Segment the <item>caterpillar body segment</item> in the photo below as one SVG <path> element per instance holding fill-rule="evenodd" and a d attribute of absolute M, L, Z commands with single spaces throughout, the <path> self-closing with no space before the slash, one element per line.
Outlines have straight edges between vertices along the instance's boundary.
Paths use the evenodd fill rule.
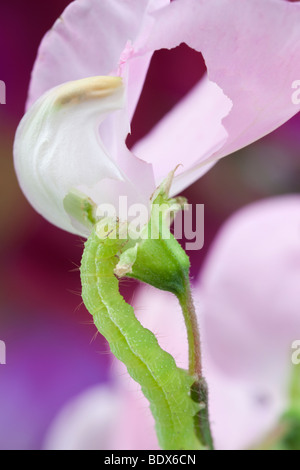
<path fill-rule="evenodd" d="M 113 354 L 126 365 L 128 372 L 134 380 L 140 384 L 143 393 L 150 403 L 150 407 L 156 423 L 156 427 L 159 443 L 162 449 L 171 450 L 194 450 L 203 448 L 195 432 L 195 417 L 199 411 L 199 404 L 192 400 L 190 391 L 195 378 L 188 375 L 186 371 L 177 367 L 173 357 L 159 346 L 157 339 L 152 332 L 142 326 L 136 317 L 132 306 L 126 303 L 119 291 L 119 281 L 113 272 L 119 260 L 118 256 L 127 240 L 104 238 L 99 238 L 94 228 L 90 238 L 86 241 L 81 266 L 82 297 L 86 307 L 93 317 L 95 324 L 99 331 L 107 340 Z"/>

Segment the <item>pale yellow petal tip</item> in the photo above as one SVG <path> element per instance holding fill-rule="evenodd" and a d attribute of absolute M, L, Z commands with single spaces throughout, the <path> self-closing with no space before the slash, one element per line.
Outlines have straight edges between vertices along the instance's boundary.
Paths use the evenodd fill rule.
<path fill-rule="evenodd" d="M 95 77 L 90 77 L 79 80 L 68 82 L 62 85 L 56 89 L 56 96 L 54 105 L 59 106 L 64 106 L 70 104 L 77 104 L 84 101 L 95 99 L 103 98 L 113 94 L 113 93 L 123 86 L 122 77 L 106 76 L 97 76 Z"/>
<path fill-rule="evenodd" d="M 118 277 L 121 278 L 132 272 L 132 264 L 127 264 L 123 265 L 117 265 L 114 270 L 114 274 Z"/>

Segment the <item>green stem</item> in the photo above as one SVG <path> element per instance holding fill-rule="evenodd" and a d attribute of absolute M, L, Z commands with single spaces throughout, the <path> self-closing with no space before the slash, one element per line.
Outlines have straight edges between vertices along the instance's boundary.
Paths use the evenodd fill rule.
<path fill-rule="evenodd" d="M 187 277 L 185 284 L 185 289 L 182 293 L 177 296 L 182 310 L 187 331 L 188 342 L 189 352 L 189 371 L 190 375 L 198 376 L 199 380 L 202 376 L 202 367 L 201 350 L 200 337 L 197 318 L 193 301 L 192 296 L 189 279 Z"/>
<path fill-rule="evenodd" d="M 208 390 L 206 382 L 202 374 L 202 361 L 200 336 L 196 312 L 195 310 L 189 279 L 190 278 L 186 277 L 185 288 L 183 292 L 177 295 L 177 297 L 181 306 L 185 322 L 187 332 L 189 353 L 189 374 L 195 377 L 196 379 L 191 389 L 191 395 L 193 400 L 199 403 L 201 407 L 200 410 L 195 417 L 195 430 L 202 444 L 212 450 L 214 448 L 209 419 L 208 398 Z"/>

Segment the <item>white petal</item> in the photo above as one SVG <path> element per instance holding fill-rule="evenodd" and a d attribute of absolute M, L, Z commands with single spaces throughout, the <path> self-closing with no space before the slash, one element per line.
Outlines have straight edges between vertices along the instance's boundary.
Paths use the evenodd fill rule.
<path fill-rule="evenodd" d="M 103 145 L 98 132 L 99 126 L 108 113 L 121 109 L 124 105 L 124 90 L 121 79 L 116 77 L 93 77 L 72 82 L 68 82 L 52 89 L 44 94 L 29 110 L 23 118 L 17 130 L 14 147 L 14 159 L 16 171 L 21 188 L 35 209 L 52 223 L 64 229 L 74 233 L 82 233 L 73 227 L 63 207 L 63 200 L 70 190 L 76 188 L 92 188 L 102 180 L 110 178 L 121 182 L 125 180 L 119 166 Z"/>

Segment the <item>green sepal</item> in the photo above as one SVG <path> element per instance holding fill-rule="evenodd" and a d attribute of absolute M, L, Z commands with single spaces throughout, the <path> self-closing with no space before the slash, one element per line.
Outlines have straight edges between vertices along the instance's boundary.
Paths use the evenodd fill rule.
<path fill-rule="evenodd" d="M 63 201 L 63 205 L 65 210 L 69 216 L 71 220 L 72 224 L 75 228 L 79 227 L 80 229 L 85 228 L 90 232 L 96 223 L 96 211 L 97 207 L 95 203 L 87 196 L 83 193 L 76 189 L 72 189 L 65 197 Z"/>
<path fill-rule="evenodd" d="M 171 292 L 178 296 L 184 292 L 186 287 L 186 282 L 189 276 L 190 262 L 188 256 L 170 231 L 170 225 L 176 213 L 181 210 L 185 202 L 185 198 L 169 198 L 168 193 L 170 180 L 173 176 L 173 171 L 169 176 L 155 192 L 152 198 L 150 221 L 144 227 L 141 232 L 140 236 L 135 245 L 130 247 L 121 254 L 120 259 L 115 271 L 116 275 L 120 277 L 125 275 L 139 280 L 162 290 Z"/>

